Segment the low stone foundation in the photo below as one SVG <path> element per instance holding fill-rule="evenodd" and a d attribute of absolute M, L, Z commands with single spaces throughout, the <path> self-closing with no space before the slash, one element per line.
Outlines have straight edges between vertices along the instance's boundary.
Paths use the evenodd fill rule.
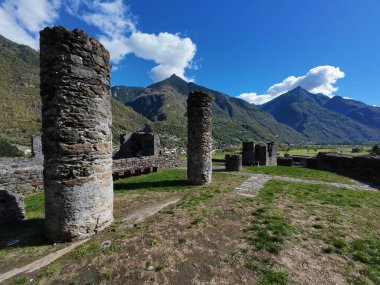
<path fill-rule="evenodd" d="M 5 158 L 0 160 L 0 190 L 6 190 L 18 194 L 23 194 L 23 195 L 41 192 L 43 191 L 43 168 L 42 164 L 38 165 L 33 158 Z M 114 180 L 125 177 L 157 171 L 157 169 L 165 168 L 184 167 L 186 163 L 174 155 L 164 155 L 162 156 L 154 156 L 136 157 L 124 159 L 113 160 L 113 166 L 112 171 Z M 125 176 L 124 172 L 130 173 L 130 175 Z"/>
<path fill-rule="evenodd" d="M 375 183 L 380 185 L 380 156 L 349 156 L 339 155 L 328 153 L 321 153 L 321 152 L 317 155 L 316 162 L 316 167 L 317 169 L 329 171 L 357 179 L 358 180 L 370 182 Z"/>
<path fill-rule="evenodd" d="M 277 160 L 277 165 L 280 166 L 293 166 L 293 158 L 291 157 L 278 157 Z"/>
<path fill-rule="evenodd" d="M 113 179 L 117 180 L 121 178 L 125 178 L 130 176 L 144 174 L 158 171 L 156 169 L 181 167 L 186 164 L 176 156 L 167 156 L 155 156 L 137 157 L 122 159 L 113 160 L 113 170 L 112 168 L 113 175 Z"/>
<path fill-rule="evenodd" d="M 229 154 L 225 155 L 225 167 L 226 171 L 241 171 L 242 169 L 242 155 L 238 154 Z"/>

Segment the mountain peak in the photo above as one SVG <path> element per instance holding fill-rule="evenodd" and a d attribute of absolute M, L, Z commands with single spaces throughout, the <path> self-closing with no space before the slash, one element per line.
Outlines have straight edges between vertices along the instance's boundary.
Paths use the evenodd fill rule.
<path fill-rule="evenodd" d="M 300 86 L 297 86 L 297 87 L 291 90 L 291 92 L 297 92 L 304 91 L 308 92 L 308 91 Z"/>
<path fill-rule="evenodd" d="M 183 83 L 187 84 L 187 82 L 183 79 L 175 74 L 171 75 L 169 78 L 162 80 L 165 81 L 176 82 Z"/>

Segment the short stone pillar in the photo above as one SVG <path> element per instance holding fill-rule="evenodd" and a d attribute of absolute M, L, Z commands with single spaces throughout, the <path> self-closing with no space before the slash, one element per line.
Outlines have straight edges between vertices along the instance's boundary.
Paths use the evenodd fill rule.
<path fill-rule="evenodd" d="M 226 154 L 225 157 L 225 170 L 228 171 L 241 171 L 242 169 L 242 155 L 238 154 Z"/>
<path fill-rule="evenodd" d="M 243 147 L 242 152 L 242 164 L 246 166 L 249 166 L 254 165 L 255 161 L 255 143 L 252 141 L 247 141 L 249 142 L 244 142 L 242 143 Z"/>
<path fill-rule="evenodd" d="M 112 145 L 111 125 L 112 121 L 110 87 L 110 54 L 97 40 L 89 38 L 84 32 L 78 29 L 70 31 L 62 27 L 48 27 L 40 32 L 40 70 L 42 109 L 42 127 L 43 131 L 42 140 L 44 159 L 44 176 L 46 228 L 46 234 L 49 239 L 56 242 L 75 240 L 89 237 L 109 225 L 113 219 Z"/>
<path fill-rule="evenodd" d="M 187 102 L 188 127 L 187 164 L 187 177 L 189 182 L 198 185 L 204 185 L 210 183 L 212 178 L 212 157 L 211 153 L 212 149 L 212 104 L 213 98 L 210 93 L 200 92 L 193 92 L 189 94 Z"/>

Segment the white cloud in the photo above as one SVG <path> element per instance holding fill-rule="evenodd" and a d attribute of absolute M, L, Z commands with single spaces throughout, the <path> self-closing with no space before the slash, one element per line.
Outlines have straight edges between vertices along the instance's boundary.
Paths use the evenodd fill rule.
<path fill-rule="evenodd" d="M 139 31 L 136 26 L 136 17 L 129 12 L 129 8 L 122 0 L 106 1 L 96 0 L 92 2 L 83 0 L 72 0 L 68 2 L 66 9 L 72 15 L 82 19 L 88 24 L 97 27 L 101 32 L 98 38 L 110 52 L 111 56 L 111 60 L 114 64 L 118 64 L 127 54 L 132 53 L 141 58 L 154 61 L 157 65 L 150 72 L 151 77 L 155 82 L 166 78 L 175 73 L 177 75 L 188 81 L 192 79 L 185 76 L 185 69 L 192 67 L 192 60 L 195 55 L 196 49 L 196 45 L 187 37 L 181 38 L 180 34 L 173 34 L 165 32 L 157 34 L 150 34 Z"/>
<path fill-rule="evenodd" d="M 269 88 L 265 94 L 259 95 L 256 93 L 243 93 L 237 97 L 243 99 L 251 103 L 258 104 L 262 104 L 267 102 L 299 86 L 307 90 L 312 93 L 321 93 L 330 97 L 332 97 L 334 92 L 338 90 L 334 85 L 338 79 L 342 78 L 346 75 L 341 71 L 339 67 L 327 66 L 320 66 L 313 68 L 308 71 L 306 75 L 301 76 L 297 77 L 293 76 L 289 76 L 280 83 L 275 84 Z"/>
<path fill-rule="evenodd" d="M 59 8 L 65 9 L 66 12 L 99 30 L 98 38 L 110 52 L 112 64 L 116 65 L 128 54 L 132 53 L 138 57 L 153 61 L 157 64 L 150 72 L 151 78 L 155 81 L 165 79 L 174 73 L 188 81 L 193 80 L 185 75 L 186 69 L 196 69 L 193 61 L 196 51 L 196 46 L 189 37 L 182 37 L 178 34 L 163 32 L 156 34 L 145 33 L 137 29 L 137 17 L 130 12 L 129 6 L 125 4 L 123 0 L 68 0 L 64 1 L 58 0 L 5 0 L 0 6 L 0 34 L 15 42 L 28 45 L 36 49 L 39 47 L 39 31 L 47 25 L 53 24 L 59 17 Z M 117 71 L 117 66 L 112 69 Z"/>
<path fill-rule="evenodd" d="M 38 38 L 39 38 L 38 32 L 45 26 L 53 23 L 58 16 L 58 9 L 61 5 L 59 0 L 50 1 L 46 0 L 5 0 L 0 7 L 0 33 L 7 38 L 18 43 L 28 45 L 37 50 L 39 46 Z"/>
<path fill-rule="evenodd" d="M 159 65 L 156 65 L 151 71 L 151 76 L 154 81 L 158 81 L 166 78 L 174 74 L 175 74 L 187 80 L 190 80 L 184 75 L 185 70 L 189 65 L 196 52 L 196 45 L 192 42 L 190 38 L 181 38 L 178 34 L 160 33 L 158 35 L 136 32 L 131 35 L 127 42 L 133 53 L 137 56 L 147 60 L 152 60 Z"/>

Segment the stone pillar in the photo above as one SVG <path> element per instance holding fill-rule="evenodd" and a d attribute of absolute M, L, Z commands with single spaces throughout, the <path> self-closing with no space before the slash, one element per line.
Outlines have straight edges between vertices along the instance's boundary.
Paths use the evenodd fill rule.
<path fill-rule="evenodd" d="M 266 144 L 264 145 L 256 145 L 255 148 L 255 163 L 260 166 L 266 166 L 267 164 L 267 146 Z"/>
<path fill-rule="evenodd" d="M 42 112 L 42 126 L 43 130 L 42 141 L 44 157 L 44 184 L 45 194 L 46 236 L 53 241 L 69 241 L 89 237 L 110 224 L 113 219 L 112 145 L 111 126 L 112 122 L 110 87 L 110 58 L 109 53 L 97 40 L 89 38 L 84 32 L 78 29 L 70 31 L 62 27 L 48 27 L 40 32 L 40 69 Z"/>
<path fill-rule="evenodd" d="M 277 154 L 275 144 L 274 142 L 269 142 L 271 143 L 267 143 L 267 154 L 266 165 L 269 166 L 277 166 Z"/>
<path fill-rule="evenodd" d="M 225 167 L 226 171 L 241 171 L 242 169 L 242 155 L 238 154 L 226 154 L 225 157 Z"/>
<path fill-rule="evenodd" d="M 188 181 L 194 184 L 201 185 L 210 183 L 212 178 L 212 157 L 211 153 L 212 149 L 212 102 L 213 98 L 211 94 L 203 92 L 193 92 L 189 94 L 187 102 L 188 128 L 187 163 L 187 175 Z"/>
<path fill-rule="evenodd" d="M 41 136 L 32 136 L 31 141 L 32 153 L 32 157 L 33 157 L 35 162 L 41 165 L 42 165 L 44 157 L 43 156 L 42 149 L 42 145 Z"/>
<path fill-rule="evenodd" d="M 255 144 L 253 141 L 249 141 L 247 142 L 243 142 L 242 157 L 242 164 L 246 166 L 249 166 L 254 165 L 255 161 Z"/>

